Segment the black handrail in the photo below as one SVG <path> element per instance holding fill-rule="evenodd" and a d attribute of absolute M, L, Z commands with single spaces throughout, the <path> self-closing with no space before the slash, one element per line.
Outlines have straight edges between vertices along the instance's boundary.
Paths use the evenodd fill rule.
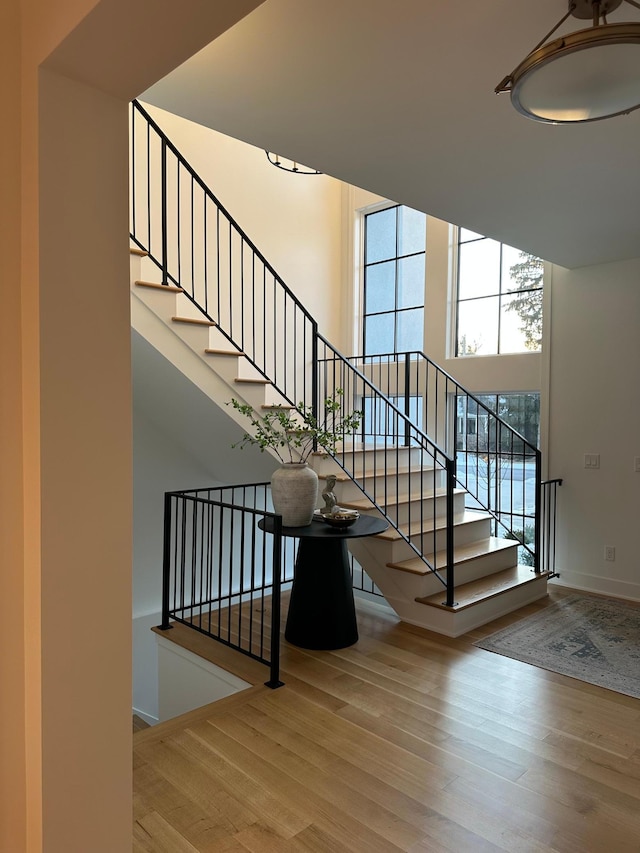
<path fill-rule="evenodd" d="M 289 569 L 293 564 L 290 553 L 285 563 L 283 550 L 282 517 L 272 512 L 268 482 L 169 492 L 165 493 L 162 621 L 159 629 L 170 630 L 172 621 L 181 623 L 270 667 L 270 678 L 265 684 L 274 689 L 282 685 L 280 677 L 281 585 L 293 579 Z M 265 622 L 265 595 L 271 589 L 271 624 Z M 257 522 L 265 518 L 271 519 L 268 535 L 259 528 Z"/>

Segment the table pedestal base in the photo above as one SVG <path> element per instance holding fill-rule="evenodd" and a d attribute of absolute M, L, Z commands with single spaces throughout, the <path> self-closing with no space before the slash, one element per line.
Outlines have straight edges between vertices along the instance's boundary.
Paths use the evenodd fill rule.
<path fill-rule="evenodd" d="M 358 641 L 358 632 L 346 541 L 342 538 L 300 539 L 296 561 L 294 578 L 284 639 L 299 647 L 316 650 L 330 650 L 348 647 Z"/>

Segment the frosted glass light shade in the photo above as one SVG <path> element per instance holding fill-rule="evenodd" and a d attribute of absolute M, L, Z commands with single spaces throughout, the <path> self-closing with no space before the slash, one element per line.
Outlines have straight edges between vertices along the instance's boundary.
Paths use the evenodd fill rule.
<path fill-rule="evenodd" d="M 532 52 L 513 72 L 510 92 L 513 105 L 521 114 L 539 121 L 562 124 L 593 121 L 629 112 L 640 106 L 640 23 L 608 24 L 578 31 L 558 39 Z"/>

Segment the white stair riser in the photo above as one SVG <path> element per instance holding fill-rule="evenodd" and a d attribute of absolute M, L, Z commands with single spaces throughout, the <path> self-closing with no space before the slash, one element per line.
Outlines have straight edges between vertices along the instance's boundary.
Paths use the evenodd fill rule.
<path fill-rule="evenodd" d="M 421 575 L 392 568 L 381 561 L 379 553 L 381 539 L 374 542 L 354 540 L 349 543 L 349 549 L 389 600 L 389 596 L 413 599 L 432 595 L 445 588 L 432 573 Z M 506 551 L 483 555 L 456 565 L 455 570 L 455 582 L 456 586 L 474 581 L 515 565 L 516 555 L 508 548 Z M 446 578 L 446 570 L 440 573 Z"/>
<path fill-rule="evenodd" d="M 207 364 L 222 378 L 231 385 L 235 379 L 240 375 L 240 365 L 241 357 L 212 355 L 213 354 L 206 354 L 203 349 L 202 354 Z"/>
<path fill-rule="evenodd" d="M 423 518 L 428 525 L 434 520 L 434 501 L 435 503 L 435 518 L 441 520 L 446 517 L 446 497 L 443 493 L 435 496 L 425 496 L 422 501 L 417 500 L 407 503 L 396 505 L 390 500 L 386 506 L 387 512 L 386 516 L 392 525 L 395 523 L 400 527 L 418 523 Z M 454 507 L 454 521 L 462 519 L 465 511 L 464 502 L 465 496 L 463 492 L 457 491 L 453 495 Z M 384 507 L 379 511 L 372 504 L 368 509 L 360 509 L 360 512 L 385 517 Z M 364 498 L 361 493 L 360 498 Z M 348 507 L 348 502 L 344 502 Z"/>
<path fill-rule="evenodd" d="M 204 313 L 198 309 L 194 303 L 187 296 L 182 293 L 177 295 L 176 303 L 178 315 L 198 319 L 208 319 Z M 209 307 L 210 312 L 213 310 L 214 306 Z"/>
<path fill-rule="evenodd" d="M 257 384 L 241 382 L 233 384 L 233 395 L 236 399 L 240 399 L 245 402 L 250 404 L 260 415 L 261 412 L 261 406 L 266 403 L 266 393 L 267 395 L 266 385 L 262 383 Z M 251 427 L 247 419 L 247 428 Z"/>
<path fill-rule="evenodd" d="M 446 496 L 442 494 L 434 496 L 426 496 L 422 499 L 396 505 L 390 500 L 387 504 L 387 515 L 400 526 L 418 523 L 421 519 L 444 518 L 446 514 Z M 453 497 L 454 509 L 454 515 L 460 517 L 464 511 L 465 496 L 463 492 L 455 492 Z"/>
<path fill-rule="evenodd" d="M 440 489 L 444 487 L 444 479 L 438 471 L 423 471 L 422 478 L 417 470 L 411 473 L 403 472 L 398 474 L 392 473 L 387 478 L 379 472 L 376 476 L 357 475 L 357 481 L 341 479 L 337 481 L 334 490 L 338 501 L 357 500 L 362 497 L 362 492 L 358 484 L 362 484 L 369 494 L 383 499 L 385 491 L 385 479 L 387 495 L 406 494 L 410 492 L 418 492 L 421 486 L 424 492 L 431 492 L 435 489 Z M 321 490 L 326 485 L 326 478 L 320 478 Z M 340 476 L 345 477 L 344 471 Z"/>
<path fill-rule="evenodd" d="M 172 316 L 177 316 L 176 299 L 177 295 L 175 291 L 165 290 L 133 284 L 132 288 L 136 296 L 156 314 L 161 319 L 170 324 Z"/>
<path fill-rule="evenodd" d="M 202 353 L 209 345 L 209 327 L 196 324 L 176 322 L 170 321 L 172 330 L 189 346 L 197 353 Z"/>
<path fill-rule="evenodd" d="M 409 467 L 409 463 L 415 467 L 420 467 L 421 461 L 425 468 L 430 466 L 431 460 L 417 448 L 410 448 L 402 447 L 390 451 L 385 454 L 384 450 L 360 450 L 350 451 L 346 448 L 343 459 L 341 448 L 338 452 L 338 456 L 350 470 L 358 474 L 362 473 L 373 474 L 374 470 L 382 470 L 385 462 L 394 469 L 401 469 Z M 330 455 L 315 455 L 313 459 L 313 467 L 319 475 L 342 472 L 342 468 Z"/>
<path fill-rule="evenodd" d="M 416 554 L 404 539 L 398 539 L 391 541 L 378 537 L 375 545 L 379 549 L 382 562 L 401 562 L 412 558 Z M 480 519 L 476 521 L 458 525 L 455 529 L 454 540 L 456 545 L 466 545 L 479 540 L 488 538 L 490 534 L 490 519 Z M 446 546 L 446 529 L 436 530 L 435 541 L 435 551 L 442 551 Z M 429 542 L 430 549 L 434 538 L 428 531 L 423 538 L 425 548 Z M 421 536 L 415 535 L 410 540 L 419 548 Z"/>
<path fill-rule="evenodd" d="M 524 585 L 513 588 L 456 613 L 433 607 L 427 607 L 414 601 L 387 598 L 388 603 L 402 620 L 450 637 L 458 637 L 476 628 L 517 610 L 547 595 L 547 580 L 545 576 Z"/>

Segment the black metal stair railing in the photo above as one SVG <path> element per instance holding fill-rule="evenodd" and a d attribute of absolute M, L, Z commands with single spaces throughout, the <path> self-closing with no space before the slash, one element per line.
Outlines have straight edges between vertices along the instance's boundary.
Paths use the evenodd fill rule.
<path fill-rule="evenodd" d="M 416 424 L 330 344 L 322 335 L 318 335 L 318 388 L 321 399 L 336 399 L 341 407 L 330 415 L 338 422 L 356 407 L 362 412 L 364 403 L 370 402 L 376 419 L 382 423 L 395 425 L 394 429 L 377 431 L 366 441 L 355 442 L 351 435 L 345 435 L 332 457 L 359 488 L 363 496 L 381 512 L 404 540 L 415 555 L 440 581 L 446 589 L 447 603 L 451 606 L 454 601 L 455 575 L 453 570 L 455 497 L 453 460 Z"/>
<path fill-rule="evenodd" d="M 492 534 L 520 541 L 520 561 L 542 572 L 541 543 L 542 527 L 538 523 L 542 498 L 541 454 L 536 444 L 528 440 L 502 418 L 479 397 L 471 393 L 431 359 L 419 350 L 348 358 L 350 362 L 390 399 L 453 459 L 456 485 L 465 490 L 466 508 L 486 511 L 493 517 Z M 371 426 L 371 417 L 364 422 Z"/>
<path fill-rule="evenodd" d="M 540 563 L 541 571 L 547 572 L 550 578 L 560 576 L 556 569 L 556 544 L 557 532 L 558 488 L 562 486 L 564 479 L 556 478 L 542 481 L 541 486 L 542 497 L 540 519 L 541 531 L 541 546 Z"/>
<path fill-rule="evenodd" d="M 130 235 L 135 244 L 146 252 L 160 272 L 162 283 L 179 286 L 186 297 L 235 349 L 242 352 L 259 373 L 277 388 L 286 402 L 292 406 L 303 400 L 315 413 L 318 400 L 316 373 L 312 368 L 317 358 L 317 323 L 195 171 L 142 106 L 134 100 L 132 106 L 130 132 Z"/>
<path fill-rule="evenodd" d="M 270 677 L 266 684 L 272 688 L 280 687 L 280 607 L 282 586 L 292 580 L 291 542 L 283 542 L 281 516 L 273 514 L 268 483 L 240 485 L 165 493 L 163 565 L 162 630 L 170 630 L 172 621 L 179 622 L 224 644 L 270 667 Z M 258 526 L 258 521 L 270 517 L 272 533 L 264 533 Z"/>
<path fill-rule="evenodd" d="M 448 388 L 457 393 L 445 371 L 438 371 L 421 382 L 422 415 L 418 416 L 401 398 L 412 385 L 406 380 L 401 394 L 372 373 L 370 366 L 345 359 L 320 334 L 315 320 L 145 110 L 134 101 L 131 120 L 131 237 L 159 269 L 163 283 L 178 285 L 187 298 L 281 395 L 282 402 L 311 409 L 317 418 L 323 400 L 341 389 L 339 417 L 362 408 L 369 433 L 365 437 L 366 454 L 347 435 L 335 459 L 409 544 L 412 551 L 447 586 L 446 604 L 454 604 L 454 523 L 462 493 L 455 485 L 474 485 L 456 469 L 454 433 L 455 407 L 450 405 Z M 499 419 L 494 419 L 496 434 L 509 436 L 514 447 L 524 440 Z M 499 525 L 509 530 L 508 517 L 490 506 Z M 537 484 L 540 480 L 539 452 L 533 448 Z M 536 487 L 534 516 L 538 515 L 541 488 Z M 439 393 L 422 394 L 431 381 Z M 538 556 L 539 539 L 528 548 Z M 413 368 L 410 363 L 403 367 L 411 377 Z"/>
<path fill-rule="evenodd" d="M 403 480 L 413 493 L 437 492 L 440 500 L 422 504 L 419 511 L 393 498 L 390 483 L 383 489 L 365 490 L 409 544 L 418 559 L 435 572 L 447 590 L 447 600 L 453 603 L 453 570 L 448 570 L 446 580 L 439 572 L 445 565 L 452 566 L 453 538 L 442 532 L 442 523 L 454 516 L 451 462 L 423 431 L 409 420 L 344 359 L 341 364 L 341 386 L 334 383 L 320 387 L 321 348 L 330 346 L 318 333 L 317 323 L 143 107 L 134 101 L 131 118 L 131 177 L 130 196 L 131 238 L 158 267 L 163 283 L 180 286 L 185 296 L 248 361 L 274 386 L 286 404 L 308 408 L 318 418 L 322 400 L 342 386 L 341 414 L 359 409 L 364 395 L 376 398 L 377 411 L 388 411 L 387 417 L 405 422 L 404 432 L 411 435 L 416 448 L 404 467 Z M 357 470 L 355 454 L 341 453 L 337 461 L 360 484 L 370 472 Z M 370 467 L 379 477 L 393 456 L 387 446 Z M 419 546 L 405 530 L 407 521 L 418 532 Z M 398 460 L 401 454 L 398 448 L 393 452 Z M 337 352 L 331 348 L 331 357 L 338 357 Z"/>

